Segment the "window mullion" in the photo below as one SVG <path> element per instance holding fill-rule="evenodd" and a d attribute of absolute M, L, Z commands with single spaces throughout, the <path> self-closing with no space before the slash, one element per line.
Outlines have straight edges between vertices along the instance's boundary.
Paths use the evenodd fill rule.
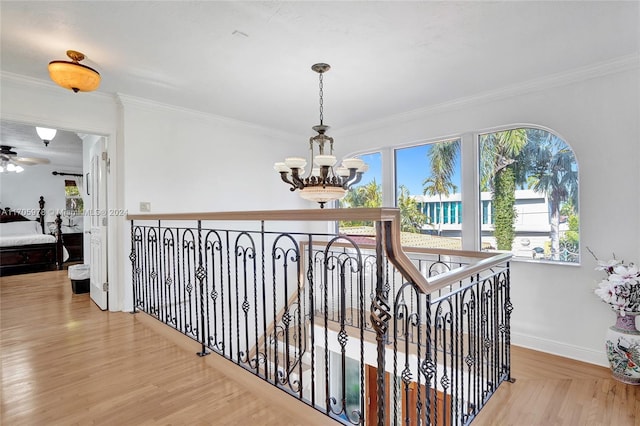
<path fill-rule="evenodd" d="M 479 177 L 479 152 L 477 140 L 477 135 L 473 133 L 466 133 L 461 136 L 461 161 L 462 211 L 462 250 L 480 250 L 480 202 Z"/>

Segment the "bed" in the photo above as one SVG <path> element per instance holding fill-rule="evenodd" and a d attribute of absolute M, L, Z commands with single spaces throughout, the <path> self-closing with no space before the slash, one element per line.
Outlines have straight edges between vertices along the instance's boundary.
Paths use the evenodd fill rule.
<path fill-rule="evenodd" d="M 19 212 L 12 211 L 9 207 L 0 212 L 0 276 L 43 271 L 62 269 L 64 254 L 60 214 L 56 217 L 53 233 L 45 225 L 45 198 L 41 196 L 39 202 L 39 208 L 34 210 L 37 214 L 36 220 L 30 220 Z"/>

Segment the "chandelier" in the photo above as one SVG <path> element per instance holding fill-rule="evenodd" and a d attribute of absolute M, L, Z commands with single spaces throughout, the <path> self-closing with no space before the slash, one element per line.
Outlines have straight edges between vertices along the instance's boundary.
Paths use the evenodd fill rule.
<path fill-rule="evenodd" d="M 339 167 L 334 168 L 337 161 L 333 153 L 333 138 L 325 134 L 329 127 L 323 123 L 323 74 L 330 70 L 330 65 L 323 63 L 313 64 L 311 69 L 319 74 L 319 98 L 320 124 L 312 127 L 317 134 L 309 139 L 310 161 L 313 166 L 305 177 L 306 158 L 292 157 L 286 158 L 284 162 L 275 162 L 274 169 L 280 174 L 283 181 L 291 186 L 290 191 L 300 190 L 300 196 L 304 199 L 320 203 L 320 208 L 324 208 L 325 203 L 336 200 L 342 199 L 350 188 L 361 180 L 362 176 L 369 168 L 362 159 L 354 158 L 344 159 Z"/>
<path fill-rule="evenodd" d="M 67 56 L 73 61 L 64 61 L 58 60 L 50 62 L 48 66 L 50 77 L 54 82 L 63 87 L 75 91 L 73 92 L 84 91 L 82 92 L 92 91 L 98 88 L 101 78 L 98 72 L 92 68 L 78 63 L 86 58 L 84 54 L 73 50 L 67 50 Z"/>

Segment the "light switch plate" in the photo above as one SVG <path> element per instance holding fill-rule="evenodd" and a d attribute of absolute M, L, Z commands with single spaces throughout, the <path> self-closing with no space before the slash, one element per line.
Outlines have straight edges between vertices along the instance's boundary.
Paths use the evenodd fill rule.
<path fill-rule="evenodd" d="M 139 208 L 141 212 L 150 212 L 151 210 L 151 206 L 150 202 L 140 202 L 139 204 Z"/>

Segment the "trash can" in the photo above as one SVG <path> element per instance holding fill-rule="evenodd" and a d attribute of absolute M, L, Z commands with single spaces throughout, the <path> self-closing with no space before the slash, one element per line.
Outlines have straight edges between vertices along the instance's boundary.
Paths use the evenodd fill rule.
<path fill-rule="evenodd" d="M 75 265 L 69 266 L 68 271 L 68 276 L 71 280 L 72 290 L 74 294 L 80 294 L 89 292 L 90 280 L 90 265 L 86 264 Z"/>

